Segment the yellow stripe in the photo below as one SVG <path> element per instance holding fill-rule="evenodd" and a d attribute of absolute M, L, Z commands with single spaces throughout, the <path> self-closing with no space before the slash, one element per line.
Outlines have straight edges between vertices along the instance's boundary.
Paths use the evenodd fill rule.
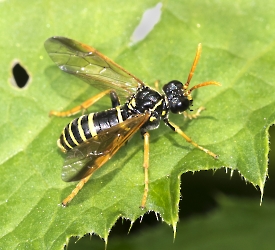
<path fill-rule="evenodd" d="M 69 134 L 73 142 L 77 145 L 79 145 L 79 144 L 76 140 L 73 134 L 71 127 L 72 125 L 72 121 L 69 125 Z"/>
<path fill-rule="evenodd" d="M 97 133 L 94 125 L 93 119 L 94 113 L 90 113 L 92 114 L 89 114 L 88 119 L 88 125 L 90 132 L 93 138 L 94 137 L 98 134 Z"/>
<path fill-rule="evenodd" d="M 122 123 L 123 121 L 122 115 L 121 112 L 120 107 L 116 107 L 118 120 L 119 120 L 119 123 Z"/>
<path fill-rule="evenodd" d="M 127 105 L 127 107 L 131 110 L 133 110 L 133 108 L 130 104 L 129 102 Z"/>
<path fill-rule="evenodd" d="M 78 118 L 78 129 L 80 136 L 84 142 L 87 140 L 85 135 L 84 132 L 84 131 L 81 125 L 82 118 L 84 117 L 84 115 Z"/>
<path fill-rule="evenodd" d="M 162 103 L 162 98 L 154 107 L 153 109 L 150 109 L 150 111 L 155 111 L 159 105 L 160 106 Z"/>
<path fill-rule="evenodd" d="M 136 99 L 134 98 L 132 98 L 130 104 L 131 102 L 132 107 L 136 107 Z"/>
<path fill-rule="evenodd" d="M 57 140 L 57 145 L 61 150 L 62 152 L 66 152 L 67 151 L 65 147 L 60 143 L 60 139 Z"/>
<path fill-rule="evenodd" d="M 63 136 L 63 140 L 67 146 L 68 147 L 72 149 L 73 148 L 68 142 L 66 139 L 65 134 L 65 130 L 64 128 L 62 134 Z"/>

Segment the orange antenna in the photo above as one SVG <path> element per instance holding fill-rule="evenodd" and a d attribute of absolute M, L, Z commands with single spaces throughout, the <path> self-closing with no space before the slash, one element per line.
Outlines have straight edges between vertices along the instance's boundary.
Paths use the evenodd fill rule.
<path fill-rule="evenodd" d="M 196 67 L 201 54 L 202 47 L 201 43 L 199 43 L 197 49 L 196 55 L 192 66 L 190 72 L 188 76 L 187 81 L 184 85 L 183 88 L 185 90 L 187 89 L 192 78 Z"/>
<path fill-rule="evenodd" d="M 195 89 L 206 86 L 211 85 L 221 86 L 222 85 L 218 82 L 214 81 L 208 81 L 206 82 L 205 82 L 198 84 L 194 86 L 189 90 L 186 92 L 186 95 L 188 95 Z"/>

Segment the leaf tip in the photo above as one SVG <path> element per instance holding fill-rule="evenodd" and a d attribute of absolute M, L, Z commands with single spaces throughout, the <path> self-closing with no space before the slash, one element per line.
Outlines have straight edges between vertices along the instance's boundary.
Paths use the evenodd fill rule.
<path fill-rule="evenodd" d="M 173 225 L 174 238 L 173 241 L 175 241 L 176 235 L 177 224 L 176 221 Z"/>

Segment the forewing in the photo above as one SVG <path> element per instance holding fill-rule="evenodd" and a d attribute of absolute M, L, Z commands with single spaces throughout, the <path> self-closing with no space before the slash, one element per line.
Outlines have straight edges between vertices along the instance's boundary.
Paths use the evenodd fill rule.
<path fill-rule="evenodd" d="M 142 125 L 149 119 L 149 114 L 145 113 L 128 119 L 127 120 L 100 133 L 96 136 L 89 139 L 85 142 L 78 146 L 68 151 L 67 154 L 62 171 L 62 179 L 67 182 L 79 180 L 89 175 L 99 168 L 112 157 L 131 136 L 139 130 Z"/>
<path fill-rule="evenodd" d="M 124 97 L 126 98 L 136 92 L 137 88 L 143 85 L 142 81 L 102 54 L 94 49 L 94 48 L 79 42 L 63 37 L 52 37 L 45 41 L 45 48 L 51 58 L 61 70 L 74 75 L 100 90 L 112 89 L 116 91 L 120 97 Z"/>

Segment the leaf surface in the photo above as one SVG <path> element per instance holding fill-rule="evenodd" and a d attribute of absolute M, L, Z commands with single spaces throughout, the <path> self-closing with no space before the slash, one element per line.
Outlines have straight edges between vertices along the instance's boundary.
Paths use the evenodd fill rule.
<path fill-rule="evenodd" d="M 0 115 L 0 162 L 1 190 L 0 211 L 2 224 L 0 232 L 0 248 L 13 249 L 61 249 L 71 235 L 81 236 L 87 233 L 94 233 L 107 240 L 111 228 L 119 217 L 135 220 L 149 210 L 160 214 L 164 221 L 175 229 L 178 219 L 178 205 L 180 197 L 180 178 L 181 173 L 226 167 L 238 171 L 249 182 L 263 190 L 268 170 L 268 128 L 275 121 L 274 100 L 274 64 L 275 44 L 274 21 L 275 7 L 271 1 L 260 2 L 232 1 L 213 2 L 187 1 L 163 1 L 160 21 L 143 41 L 130 47 L 130 38 L 144 11 L 156 5 L 158 1 L 139 1 L 134 4 L 117 1 L 108 2 L 96 1 L 66 1 L 43 1 L 28 3 L 14 0 L 0 2 L 1 43 Z M 139 209 L 144 187 L 143 165 L 143 142 L 138 134 L 105 165 L 99 169 L 66 209 L 58 205 L 74 188 L 76 184 L 63 182 L 60 177 L 64 157 L 55 145 L 62 129 L 71 119 L 67 118 L 48 118 L 49 110 L 65 110 L 73 107 L 95 94 L 95 90 L 77 79 L 62 72 L 52 63 L 43 47 L 44 41 L 54 35 L 66 36 L 90 45 L 114 60 L 149 85 L 153 86 L 154 81 L 159 79 L 162 85 L 173 79 L 185 81 L 193 61 L 198 43 L 202 42 L 203 52 L 191 85 L 210 80 L 220 81 L 222 87 L 211 86 L 194 91 L 194 111 L 202 105 L 207 108 L 197 120 L 186 120 L 181 116 L 170 115 L 170 119 L 177 124 L 196 142 L 219 155 L 219 160 L 215 160 L 186 142 L 178 135 L 162 124 L 159 129 L 151 132 L 150 141 L 149 195 L 146 210 Z M 31 77 L 28 86 L 21 90 L 10 84 L 12 62 L 18 60 Z M 90 108 L 92 112 L 111 107 L 107 98 Z"/>

